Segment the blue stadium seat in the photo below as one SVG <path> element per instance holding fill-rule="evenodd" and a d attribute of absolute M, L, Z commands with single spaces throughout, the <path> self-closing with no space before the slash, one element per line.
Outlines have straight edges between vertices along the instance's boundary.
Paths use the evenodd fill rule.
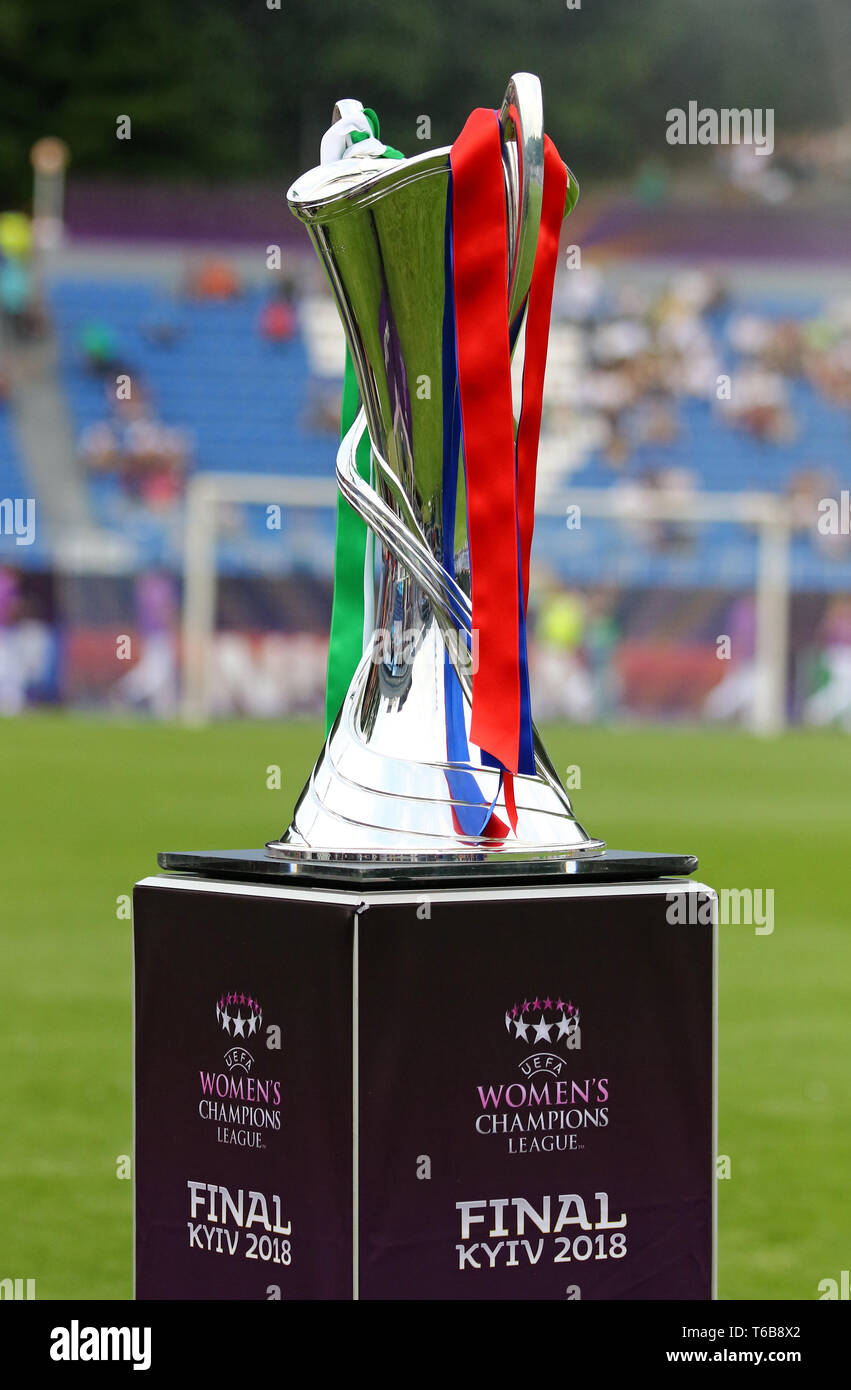
<path fill-rule="evenodd" d="M 76 431 L 106 417 L 103 386 L 84 371 L 77 345 L 81 328 L 92 319 L 106 322 L 114 330 L 122 357 L 141 374 L 150 389 L 160 418 L 191 433 L 198 470 L 333 477 L 335 451 L 333 436 L 308 429 L 304 419 L 310 373 L 303 339 L 275 347 L 263 340 L 256 329 L 265 295 L 257 288 L 228 304 L 191 302 L 168 306 L 167 313 L 182 326 L 182 335 L 170 346 L 154 346 L 143 332 L 165 303 L 155 283 L 62 277 L 51 282 L 48 299 L 58 335 L 60 371 Z M 822 399 L 806 382 L 794 382 L 789 393 L 798 428 L 796 439 L 771 446 L 725 425 L 705 402 L 683 401 L 678 405 L 679 437 L 669 445 L 635 448 L 623 476 L 615 474 L 602 456 L 593 453 L 572 477 L 578 486 L 610 486 L 618 475 L 634 479 L 653 466 L 676 464 L 687 467 L 703 490 L 782 490 L 797 469 L 817 466 L 842 477 L 849 436 L 848 413 Z M 754 539 L 735 527 L 696 527 L 694 543 L 681 551 L 655 552 L 631 544 L 621 528 L 590 520 L 584 536 L 573 535 L 567 546 L 563 525 L 541 518 L 536 529 L 536 554 L 576 583 L 622 579 L 638 583 L 679 584 L 752 583 L 755 563 Z M 235 571 L 261 563 L 309 562 L 309 548 L 303 543 L 304 518 L 288 518 L 281 532 L 267 532 L 261 508 L 247 508 L 243 526 L 222 544 L 222 564 Z M 91 479 L 92 506 L 101 524 L 119 526 L 161 562 L 180 563 L 180 533 L 174 522 L 141 513 L 127 504 L 115 479 Z M 815 586 L 848 584 L 850 566 L 832 566 L 826 580 L 825 563 L 804 537 L 792 552 L 796 578 Z M 817 314 L 819 302 L 739 295 L 733 308 L 784 318 Z M 311 519 L 313 546 L 327 558 L 334 537 L 331 512 Z M 731 309 L 713 311 L 706 319 L 725 362 L 731 359 L 724 337 Z M 0 416 L 0 481 L 8 455 Z"/>

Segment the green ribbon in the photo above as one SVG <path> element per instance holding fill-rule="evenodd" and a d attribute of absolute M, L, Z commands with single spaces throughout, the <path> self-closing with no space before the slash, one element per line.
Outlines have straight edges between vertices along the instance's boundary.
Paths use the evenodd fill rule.
<path fill-rule="evenodd" d="M 326 682 L 326 737 L 333 725 L 363 654 L 365 603 L 364 592 L 368 528 L 360 516 L 338 491 L 333 600 Z M 341 412 L 341 440 L 353 425 L 361 404 L 353 363 L 347 346 Z M 369 437 L 365 430 L 356 452 L 356 467 L 361 478 L 369 483 L 371 470 L 371 453 Z M 379 122 L 374 110 L 363 108 L 375 138 L 379 139 Z M 403 159 L 403 153 L 386 146 L 382 158 Z M 368 138 L 367 134 L 355 132 L 351 137 L 353 144 Z"/>
<path fill-rule="evenodd" d="M 330 730 L 345 697 L 355 670 L 363 654 L 364 592 L 364 571 L 368 528 L 360 516 L 338 491 L 333 601 L 326 681 L 326 735 Z M 353 425 L 360 406 L 360 399 L 352 359 L 347 347 L 341 413 L 341 439 Z M 357 472 L 366 481 L 370 481 L 371 451 L 368 433 L 364 432 L 356 452 Z"/>

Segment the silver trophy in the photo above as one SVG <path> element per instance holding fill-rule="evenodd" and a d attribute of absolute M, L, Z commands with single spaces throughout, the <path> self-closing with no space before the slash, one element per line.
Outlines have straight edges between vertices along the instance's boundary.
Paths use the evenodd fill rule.
<path fill-rule="evenodd" d="M 454 575 L 445 566 L 441 385 L 446 210 L 450 163 L 448 146 L 403 160 L 376 157 L 375 142 L 364 138 L 341 158 L 324 162 L 298 179 L 287 193 L 290 209 L 306 226 L 333 290 L 355 369 L 362 407 L 337 452 L 338 487 L 377 541 L 373 639 L 364 638 L 364 655 L 283 838 L 266 847 L 306 875 L 323 866 L 338 872 L 393 866 L 402 874 L 463 863 L 510 875 L 551 875 L 576 858 L 605 848 L 581 827 L 555 769 L 535 732 L 535 774 L 515 777 L 516 831 L 499 837 L 469 833 L 470 812 L 494 805 L 499 792 L 499 769 L 482 765 L 480 750 L 469 740 L 474 644 L 463 467 L 458 470 L 453 543 Z M 541 215 L 544 167 L 544 130 L 540 82 L 525 72 L 511 78 L 500 112 L 507 216 L 510 320 L 516 319 L 529 293 Z M 460 688 L 468 755 L 460 761 L 448 755 L 447 731 L 452 681 Z M 370 482 L 359 475 L 355 453 L 366 430 L 373 460 Z M 565 216 L 576 203 L 579 188 L 569 173 Z M 344 121 L 351 102 L 335 107 L 334 122 Z M 427 397 L 415 387 L 425 379 L 431 384 Z"/>

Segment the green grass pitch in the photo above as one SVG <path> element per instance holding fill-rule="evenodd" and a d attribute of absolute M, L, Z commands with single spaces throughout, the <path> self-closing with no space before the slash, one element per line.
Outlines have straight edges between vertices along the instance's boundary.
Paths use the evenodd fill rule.
<path fill-rule="evenodd" d="M 249 847 L 281 833 L 321 741 L 317 724 L 225 724 L 202 730 L 38 715 L 0 723 L 0 765 L 3 771 L 2 1006 L 0 1017 L 0 1277 L 35 1278 L 37 1298 L 128 1298 L 131 1291 L 131 1184 L 116 1177 L 119 1156 L 129 1154 L 131 1141 L 131 924 L 117 917 L 117 899 L 154 868 L 157 849 Z M 769 742 L 730 732 L 558 727 L 542 730 L 556 767 L 582 769 L 574 805 L 587 828 L 616 847 L 697 852 L 701 879 L 722 887 L 775 888 L 775 931 L 765 936 L 744 925 L 720 927 L 720 1153 L 730 1156 L 730 1177 L 719 1182 L 719 1291 L 722 1298 L 816 1299 L 821 1278 L 838 1278 L 851 1253 L 847 1191 L 851 1159 L 847 1009 L 851 959 L 845 877 L 851 849 L 850 740 L 837 734 L 793 733 Z M 266 787 L 268 765 L 282 767 L 281 790 Z"/>

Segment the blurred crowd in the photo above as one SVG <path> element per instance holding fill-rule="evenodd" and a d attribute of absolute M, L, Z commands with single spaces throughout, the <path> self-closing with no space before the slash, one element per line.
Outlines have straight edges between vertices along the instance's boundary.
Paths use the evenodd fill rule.
<path fill-rule="evenodd" d="M 706 403 L 720 427 L 768 444 L 796 443 L 804 461 L 807 447 L 793 401 L 795 383 L 806 382 L 827 404 L 851 410 L 851 296 L 835 298 L 817 318 L 778 318 L 744 309 L 737 311 L 720 277 L 696 271 L 675 275 L 661 288 L 611 284 L 597 268 L 562 273 L 553 308 L 553 346 L 547 380 L 548 409 L 543 432 L 574 443 L 556 456 L 556 466 L 575 473 L 593 457 L 600 460 L 618 486 L 630 489 L 687 493 L 713 481 L 700 476 L 685 438 L 679 406 L 688 401 Z M 848 537 L 822 537 L 812 525 L 818 498 L 837 494 L 842 482 L 834 468 L 804 462 L 779 480 L 816 542 L 826 549 L 845 548 Z M 645 541 L 659 548 L 681 545 L 688 538 L 679 525 L 661 522 L 646 529 Z"/>
<path fill-rule="evenodd" d="M 26 214 L 12 211 L 0 214 L 0 312 L 6 337 L 15 345 L 39 339 L 47 332 L 47 320 L 39 290 L 31 220 Z"/>
<path fill-rule="evenodd" d="M 78 336 L 78 353 L 86 370 L 104 382 L 104 418 L 84 428 L 78 442 L 78 453 L 87 473 L 114 476 L 120 481 L 125 497 L 157 512 L 171 508 L 183 495 L 186 477 L 195 465 L 195 448 L 191 431 L 161 420 L 151 385 L 124 350 L 113 326 L 106 319 L 85 322 Z M 180 294 L 173 299 L 163 298 L 138 327 L 150 346 L 166 351 L 187 337 L 188 329 L 181 308 L 185 302 L 230 303 L 245 292 L 237 271 L 227 258 L 210 258 L 188 269 Z M 271 346 L 291 341 L 297 330 L 291 281 L 281 281 L 265 301 L 257 318 L 256 331 Z"/>
<path fill-rule="evenodd" d="M 83 345 L 89 369 L 104 378 L 105 418 L 85 428 L 80 435 L 78 450 L 83 465 L 90 474 L 112 475 L 119 479 L 125 496 L 154 511 L 171 508 L 182 495 L 186 476 L 193 459 L 192 437 L 187 430 L 164 424 L 158 417 L 151 392 L 140 374 L 113 352 L 110 333 L 100 325 L 90 325 L 84 330 Z M 116 376 L 125 376 L 129 384 L 124 393 L 116 389 Z"/>
<path fill-rule="evenodd" d="M 737 306 L 720 276 L 697 270 L 675 274 L 664 284 L 623 283 L 594 268 L 563 270 L 557 280 L 539 468 L 541 488 L 559 484 L 594 460 L 624 493 L 661 492 L 684 495 L 720 484 L 704 475 L 688 436 L 681 407 L 690 402 L 706 406 L 715 438 L 726 430 L 768 446 L 795 444 L 801 463 L 785 469 L 774 485 L 788 495 L 815 543 L 827 552 L 846 552 L 848 537 L 818 533 L 811 523 L 819 498 L 836 495 L 842 483 L 833 465 L 810 457 L 795 402 L 795 386 L 804 382 L 828 405 L 851 411 L 851 296 L 834 298 L 820 315 L 807 318 L 776 317 Z M 197 461 L 190 432 L 159 417 L 152 389 L 125 354 L 109 322 L 89 322 L 81 328 L 78 347 L 87 370 L 104 380 L 104 417 L 82 432 L 78 451 L 87 471 L 118 477 L 125 495 L 157 511 L 171 506 L 181 497 L 186 477 Z M 148 343 L 165 351 L 188 336 L 182 306 L 187 300 L 232 303 L 244 292 L 237 272 L 227 260 L 213 258 L 192 266 L 176 299 L 162 301 L 139 328 Z M 271 346 L 287 344 L 303 327 L 310 352 L 311 324 L 299 324 L 297 282 L 280 278 L 258 314 L 254 331 Z M 322 373 L 315 371 L 305 390 L 305 422 L 311 430 L 332 433 L 339 428 L 339 385 L 330 391 Z M 661 551 L 688 545 L 692 531 L 679 522 L 637 523 L 635 538 Z M 115 391 L 116 376 L 129 378 L 130 391 Z"/>
<path fill-rule="evenodd" d="M 672 274 L 666 283 L 636 284 L 589 268 L 562 272 L 557 280 L 538 487 L 557 486 L 592 462 L 621 493 L 687 495 L 718 483 L 702 474 L 688 435 L 687 404 L 698 403 L 716 432 L 765 444 L 765 460 L 780 459 L 779 446 L 795 443 L 793 466 L 787 449 L 776 485 L 791 501 L 802 528 L 825 553 L 848 555 L 848 532 L 821 532 L 814 525 L 819 499 L 838 495 L 844 480 L 816 457 L 810 462 L 798 403 L 801 383 L 833 409 L 851 410 L 851 297 L 836 297 L 819 316 L 782 319 L 738 305 L 720 277 L 702 272 Z M 655 610 L 645 594 L 643 614 L 614 589 L 566 589 L 556 573 L 536 573 L 531 618 L 534 696 L 538 716 L 587 720 L 670 712 L 726 721 L 750 718 L 756 685 L 753 597 L 731 593 L 703 627 Z M 103 391 L 103 416 L 81 432 L 77 451 L 89 475 L 117 479 L 125 501 L 156 513 L 174 509 L 197 462 L 191 432 L 161 415 L 151 386 L 107 319 L 81 324 L 76 345 L 80 367 Z M 314 637 L 276 634 L 264 646 L 256 630 L 219 632 L 214 655 L 217 712 L 272 716 L 309 711 L 321 704 L 325 644 Z M 137 638 L 133 663 L 120 677 L 103 681 L 107 702 L 168 717 L 177 708 L 179 597 L 173 575 L 137 575 L 130 621 Z M 808 723 L 851 725 L 851 601 L 839 596 L 826 602 L 808 640 L 797 642 L 789 683 L 791 716 Z M 0 712 L 13 713 L 44 693 L 53 664 L 47 626 L 28 612 L 10 572 L 0 578 Z M 229 261 L 213 257 L 191 266 L 177 295 L 159 300 L 137 328 L 156 352 L 191 347 L 187 303 L 234 303 L 246 292 Z M 8 335 L 22 341 L 46 332 L 23 228 L 0 218 L 0 304 Z M 298 304 L 299 286 L 282 278 L 258 310 L 253 331 L 271 348 L 288 343 L 303 329 L 309 339 L 308 300 Z M 659 552 L 690 546 L 697 528 L 685 522 L 637 519 L 627 527 L 634 538 Z M 338 432 L 339 384 L 333 394 L 304 395 L 312 428 Z M 720 668 L 708 633 L 731 632 L 736 658 Z"/>

